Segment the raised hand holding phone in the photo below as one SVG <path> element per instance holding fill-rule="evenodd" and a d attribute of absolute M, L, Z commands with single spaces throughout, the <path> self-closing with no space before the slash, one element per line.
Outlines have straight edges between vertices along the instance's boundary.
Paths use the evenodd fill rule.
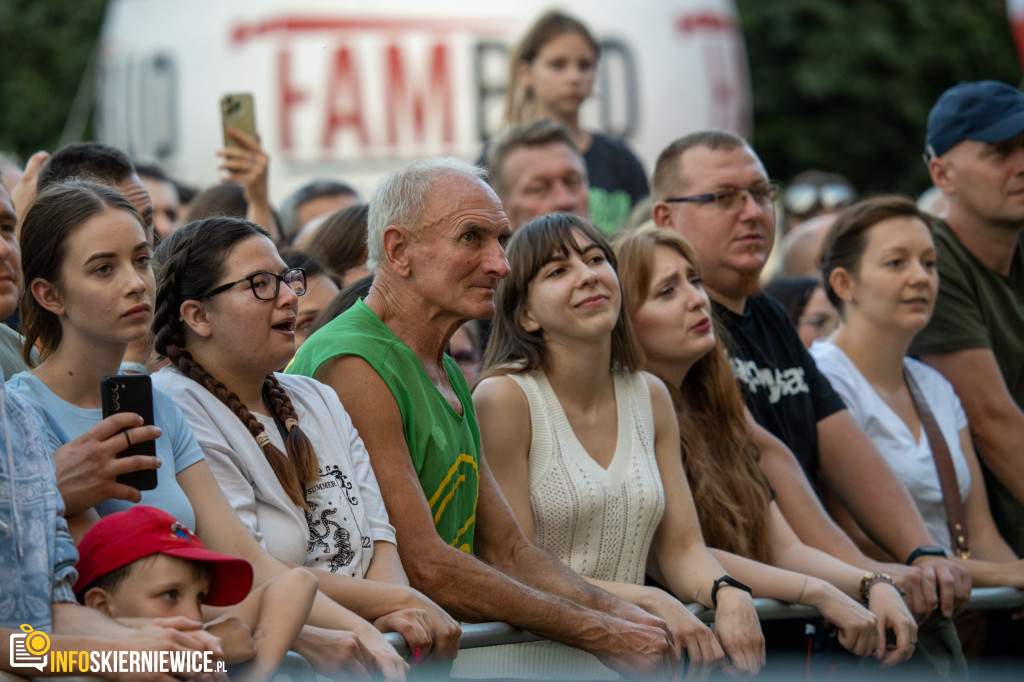
<path fill-rule="evenodd" d="M 117 477 L 123 474 L 143 470 L 155 470 L 162 465 L 157 457 L 140 455 L 120 458 L 116 456 L 126 443 L 125 431 L 134 443 L 159 438 L 161 431 L 159 427 L 144 425 L 141 417 L 133 413 L 119 413 L 106 418 L 79 436 L 56 449 L 53 456 L 58 486 L 66 508 L 65 515 L 70 518 L 108 499 L 124 500 L 135 503 L 141 500 L 140 492 L 135 488 L 117 481 Z"/>
<path fill-rule="evenodd" d="M 223 172 L 222 181 L 236 183 L 242 186 L 247 204 L 247 219 L 267 229 L 275 243 L 280 242 L 280 231 L 269 202 L 268 178 L 269 156 L 261 146 L 256 127 L 253 95 L 246 93 L 230 93 L 222 96 L 220 103 L 224 148 L 217 152 L 221 159 L 218 169 Z"/>

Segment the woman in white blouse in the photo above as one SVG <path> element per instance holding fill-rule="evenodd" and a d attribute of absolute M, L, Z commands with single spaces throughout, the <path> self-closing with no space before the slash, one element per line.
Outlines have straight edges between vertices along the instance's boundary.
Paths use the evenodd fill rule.
<path fill-rule="evenodd" d="M 764 664 L 764 644 L 748 588 L 730 577 L 704 545 L 679 455 L 678 432 L 667 390 L 654 376 L 639 371 L 639 352 L 623 302 L 611 247 L 591 222 L 571 214 L 550 214 L 519 228 L 505 249 L 512 272 L 498 286 L 495 298 L 496 313 L 485 360 L 484 379 L 474 388 L 473 401 L 489 466 L 527 537 L 595 585 L 662 618 L 695 667 L 716 667 L 726 655 L 735 668 L 753 674 Z M 544 644 L 518 650 L 520 658 L 546 662 L 554 669 L 532 675 L 570 679 L 606 679 L 610 676 L 593 658 L 566 648 L 556 652 Z M 717 608 L 714 633 L 691 614 L 680 600 Z M 643 585 L 648 555 L 660 570 L 671 593 Z M 515 651 L 493 651 L 489 667 L 505 666 L 512 671 Z"/>
<path fill-rule="evenodd" d="M 828 339 L 815 342 L 810 351 L 817 364 L 847 404 L 848 409 L 910 491 L 938 547 L 968 568 L 975 586 L 1024 586 L 1024 562 L 1020 561 L 999 534 L 991 516 L 979 464 L 972 445 L 966 417 L 952 386 L 935 370 L 906 355 L 910 342 L 931 318 L 939 283 L 930 216 L 920 211 L 913 202 L 897 197 L 876 197 L 844 210 L 829 232 L 822 247 L 821 266 L 827 295 L 841 312 L 840 326 Z M 957 491 L 964 507 L 971 560 L 964 559 L 955 552 L 936 463 L 910 383 L 918 385 L 919 393 L 938 426 L 953 463 Z M 871 542 L 847 521 L 846 528 L 864 543 Z M 883 551 L 876 547 L 869 550 L 876 555 Z"/>

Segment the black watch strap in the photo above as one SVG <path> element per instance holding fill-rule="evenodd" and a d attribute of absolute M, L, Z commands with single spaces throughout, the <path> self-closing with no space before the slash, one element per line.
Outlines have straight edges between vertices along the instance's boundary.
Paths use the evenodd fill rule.
<path fill-rule="evenodd" d="M 935 545 L 925 545 L 917 548 L 912 551 L 905 563 L 909 566 L 913 565 L 914 561 L 923 556 L 934 556 L 947 557 L 948 555 L 946 551 L 943 547 Z"/>
<path fill-rule="evenodd" d="M 717 598 L 719 589 L 723 586 L 731 586 L 745 591 L 749 594 L 752 594 L 752 589 L 745 584 L 726 574 L 714 581 L 711 593 L 711 599 L 713 607 L 717 609 Z"/>

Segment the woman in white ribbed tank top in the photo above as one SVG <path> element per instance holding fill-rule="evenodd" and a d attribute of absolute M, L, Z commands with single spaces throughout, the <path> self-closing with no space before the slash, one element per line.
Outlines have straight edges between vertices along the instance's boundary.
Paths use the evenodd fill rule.
<path fill-rule="evenodd" d="M 764 643 L 749 589 L 718 580 L 727 573 L 705 547 L 679 456 L 679 437 L 671 400 L 665 386 L 651 375 L 638 371 L 640 358 L 629 322 L 624 313 L 610 245 L 587 220 L 567 214 L 552 214 L 520 227 L 506 248 L 512 274 L 499 284 L 495 300 L 497 311 L 485 361 L 485 376 L 473 393 L 486 459 L 527 537 L 594 584 L 632 602 L 663 619 L 692 662 L 709 668 L 723 662 L 741 671 L 756 672 L 764 663 Z M 594 678 L 600 676 L 600 664 L 571 649 L 553 652 L 545 643 L 508 652 L 549 666 L 548 674 Z M 683 601 L 717 607 L 714 634 L 686 609 Z M 673 594 L 643 585 L 649 552 Z"/>

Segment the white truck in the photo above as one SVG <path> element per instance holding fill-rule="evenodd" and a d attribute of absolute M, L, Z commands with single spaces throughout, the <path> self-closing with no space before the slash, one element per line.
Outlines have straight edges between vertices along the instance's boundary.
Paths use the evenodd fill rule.
<path fill-rule="evenodd" d="M 317 176 L 347 181 L 366 193 L 384 171 L 410 158 L 447 154 L 473 160 L 500 125 L 510 49 L 529 25 L 550 5 L 539 0 L 442 0 L 431 3 L 409 0 L 111 0 L 101 35 L 96 121 L 99 139 L 127 151 L 135 160 L 159 163 L 174 177 L 202 187 L 217 181 L 215 150 L 223 146 L 218 101 L 224 93 L 248 92 L 254 95 L 258 131 L 271 159 L 270 191 L 277 202 L 297 186 Z M 712 127 L 748 134 L 752 123 L 747 57 L 732 0 L 561 0 L 559 7 L 584 21 L 604 45 L 594 96 L 584 105 L 584 125 L 626 139 L 650 171 L 658 151 L 671 140 L 689 131 Z"/>

